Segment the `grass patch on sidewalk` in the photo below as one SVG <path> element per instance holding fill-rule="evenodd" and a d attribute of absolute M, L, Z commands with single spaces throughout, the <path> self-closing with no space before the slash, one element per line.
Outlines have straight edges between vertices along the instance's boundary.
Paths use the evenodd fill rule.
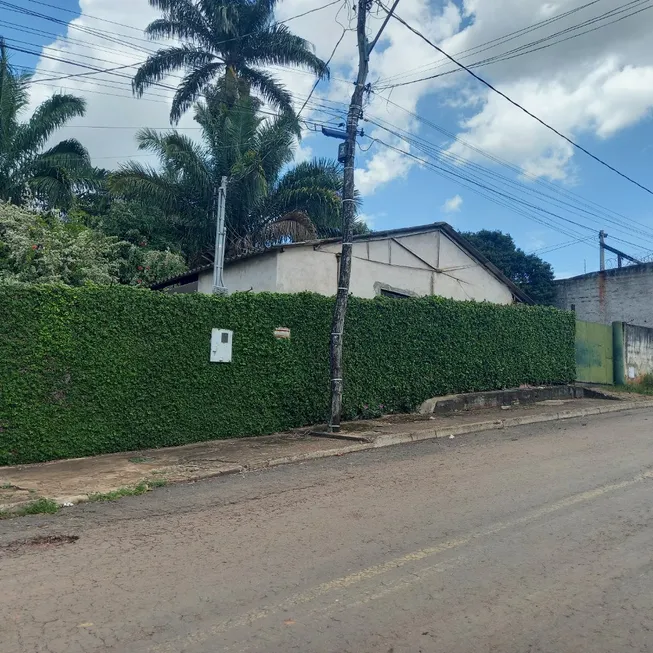
<path fill-rule="evenodd" d="M 614 386 L 614 391 L 617 392 L 636 394 L 639 394 L 649 396 L 653 396 L 653 388 L 648 388 L 640 386 L 636 384 L 628 384 L 626 385 Z"/>
<path fill-rule="evenodd" d="M 626 385 L 615 386 L 615 390 L 619 392 L 627 392 L 648 395 L 653 395 L 653 374 L 645 374 L 634 382 L 625 384 Z"/>
<path fill-rule="evenodd" d="M 38 514 L 54 514 L 58 512 L 60 507 L 56 502 L 51 499 L 44 498 L 40 498 L 36 500 L 11 511 L 0 511 L 0 519 L 6 519 L 14 517 L 19 517 Z"/>
<path fill-rule="evenodd" d="M 168 482 L 164 479 L 153 479 L 145 481 L 133 486 L 127 486 L 105 493 L 93 493 L 88 496 L 89 502 L 98 502 L 115 501 L 124 497 L 133 496 L 138 496 L 146 493 L 156 488 L 165 486 Z"/>
<path fill-rule="evenodd" d="M 88 502 L 98 502 L 115 501 L 124 497 L 141 495 L 168 484 L 166 479 L 159 478 L 140 482 L 136 485 L 132 486 L 127 486 L 105 493 L 95 493 L 88 495 Z M 60 511 L 60 506 L 56 501 L 42 497 L 13 510 L 0 510 L 0 520 L 39 514 L 54 514 Z"/>

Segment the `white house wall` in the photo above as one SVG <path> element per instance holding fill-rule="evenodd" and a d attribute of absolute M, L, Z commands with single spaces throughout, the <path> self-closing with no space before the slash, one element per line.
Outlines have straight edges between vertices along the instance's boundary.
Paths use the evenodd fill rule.
<path fill-rule="evenodd" d="M 338 269 L 337 259 L 335 255 L 322 249 L 314 250 L 313 246 L 309 245 L 302 247 L 288 247 L 279 254 L 277 269 L 277 291 L 284 293 L 294 293 L 308 291 L 330 296 L 336 294 Z"/>
<path fill-rule="evenodd" d="M 411 235 L 356 241 L 353 246 L 351 293 L 358 297 L 372 298 L 381 294 L 383 290 L 414 296 L 436 295 L 461 300 L 471 299 L 503 304 L 512 303 L 512 291 L 443 233 L 436 230 Z M 319 245 L 291 246 L 267 254 L 259 255 L 227 265 L 224 274 L 225 284 L 230 292 L 242 291 L 295 293 L 309 291 L 329 296 L 335 295 L 337 289 L 339 242 Z M 212 272 L 200 275 L 199 292 L 210 293 L 212 286 Z"/>
<path fill-rule="evenodd" d="M 442 288 L 444 292 L 436 292 L 436 294 L 457 299 L 473 299 L 477 301 L 488 301 L 500 304 L 507 304 L 512 303 L 512 291 L 485 268 L 472 258 L 454 242 L 442 234 L 440 245 L 440 268 L 443 272 L 439 276 L 438 288 Z"/>
<path fill-rule="evenodd" d="M 494 277 L 489 271 L 468 255 L 444 234 L 438 231 L 411 235 L 355 242 L 353 246 L 352 272 L 350 288 L 355 297 L 374 298 L 384 289 L 409 295 L 435 295 L 462 300 L 469 299 L 505 304 L 512 303 L 512 292 L 505 284 Z M 326 295 L 335 295 L 337 287 L 338 266 L 336 254 L 340 252 L 340 243 L 322 244 L 316 251 L 312 246 L 287 248 L 278 257 L 278 292 L 290 292 L 311 291 Z M 438 273 L 434 268 L 443 270 Z"/>
<path fill-rule="evenodd" d="M 272 252 L 227 264 L 224 269 L 223 280 L 229 292 L 251 291 L 258 292 L 277 292 L 277 264 L 278 252 Z M 201 274 L 199 278 L 199 292 L 208 294 L 212 293 L 213 273 L 209 271 Z"/>

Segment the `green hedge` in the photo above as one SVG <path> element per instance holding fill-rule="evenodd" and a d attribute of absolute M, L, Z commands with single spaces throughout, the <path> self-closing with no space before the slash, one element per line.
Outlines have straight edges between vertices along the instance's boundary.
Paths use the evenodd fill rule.
<path fill-rule="evenodd" d="M 109 287 L 5 286 L 0 288 L 0 464 L 24 463 L 275 432 L 324 420 L 328 405 L 329 336 L 333 299 L 317 295 L 236 294 L 225 299 L 198 295 L 172 295 L 123 287 Z M 431 298 L 402 300 L 380 298 L 375 300 L 351 299 L 345 338 L 345 413 L 349 418 L 365 410 L 362 406 L 383 404 L 386 410 L 405 411 L 434 395 L 517 386 L 522 383 L 564 383 L 574 377 L 574 317 L 551 308 L 493 305 Z M 234 330 L 233 361 L 230 365 L 209 363 L 210 332 L 214 326 Z M 291 340 L 275 340 L 272 329 L 282 326 L 291 328 Z"/>

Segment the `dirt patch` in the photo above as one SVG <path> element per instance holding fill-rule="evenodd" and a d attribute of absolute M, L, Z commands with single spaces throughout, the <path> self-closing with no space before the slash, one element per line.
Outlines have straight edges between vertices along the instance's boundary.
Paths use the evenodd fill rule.
<path fill-rule="evenodd" d="M 32 538 L 12 541 L 7 544 L 0 547 L 0 556 L 14 554 L 19 554 L 34 550 L 40 551 L 46 549 L 54 548 L 68 544 L 75 543 L 79 538 L 79 536 L 73 535 L 50 535 L 46 536 L 37 536 Z"/>

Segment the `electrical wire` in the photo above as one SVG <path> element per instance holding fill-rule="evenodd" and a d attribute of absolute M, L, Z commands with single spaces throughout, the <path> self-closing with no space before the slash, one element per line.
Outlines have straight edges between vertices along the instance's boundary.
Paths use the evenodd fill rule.
<path fill-rule="evenodd" d="M 595 232 L 594 228 L 570 219 L 559 214 L 524 200 L 491 184 L 484 179 L 479 179 L 478 175 L 468 171 L 467 175 L 461 173 L 453 167 L 441 161 L 445 165 L 437 165 L 430 161 L 425 160 L 407 151 L 390 145 L 379 139 L 372 139 L 402 154 L 428 166 L 449 180 L 453 180 L 494 202 L 504 206 L 514 212 L 578 240 L 588 239 L 577 233 L 570 232 L 568 227 L 563 228 L 543 219 L 542 216 L 536 216 L 529 212 L 529 208 L 558 220 Z M 400 134 L 386 129 L 390 133 L 407 143 L 416 147 L 432 157 L 430 152 L 411 142 Z M 649 251 L 652 248 L 620 239 L 630 245 Z M 488 191 L 493 196 L 487 196 Z M 479 188 L 487 192 L 480 192 Z M 520 205 L 515 208 L 514 203 Z"/>
<path fill-rule="evenodd" d="M 642 184 L 592 153 L 588 150 L 550 125 L 481 77 L 468 68 L 431 41 L 418 30 L 395 13 L 391 16 L 403 25 L 413 33 L 427 43 L 488 88 L 502 97 L 510 103 L 570 144 L 613 172 L 653 196 L 653 190 Z M 377 0 L 382 8 L 387 11 L 386 7 L 378 0 Z"/>
<path fill-rule="evenodd" d="M 348 30 L 349 29 L 344 28 L 330 55 L 326 62 L 325 61 L 325 66 L 328 67 L 344 37 Z M 300 116 L 307 104 L 310 100 L 320 81 L 319 77 L 315 82 L 308 96 L 296 116 Z"/>
<path fill-rule="evenodd" d="M 614 223 L 616 227 L 630 233 L 636 233 L 653 243 L 653 232 L 635 229 L 629 225 L 623 226 L 617 222 L 603 217 L 592 211 L 577 206 L 503 175 L 494 170 L 485 167 L 453 154 L 445 149 L 419 138 L 396 127 L 388 128 L 380 122 L 368 116 L 367 120 L 372 123 L 420 150 L 432 156 L 445 165 L 450 165 L 457 169 L 465 165 L 468 173 L 476 176 L 481 175 L 483 181 L 491 177 L 494 182 L 510 187 L 511 193 L 516 191 L 534 196 L 539 200 L 553 205 L 556 209 L 560 209 L 584 219 L 597 218 Z"/>
<path fill-rule="evenodd" d="M 46 20 L 104 39 L 117 44 L 141 51 L 148 54 L 153 54 L 157 51 L 150 49 L 154 43 L 150 40 L 124 35 L 119 35 L 125 38 L 144 42 L 148 44 L 150 48 L 145 48 L 129 42 L 115 38 L 113 34 L 102 30 L 75 25 L 49 15 L 29 10 L 4 0 L 0 0 L 0 6 L 4 7 L 11 11 Z M 279 21 L 275 24 L 283 24 L 342 2 L 342 0 L 333 0 L 333 1 L 312 9 Z M 127 65 L 121 68 L 99 69 L 92 74 L 103 72 L 111 73 L 116 70 L 143 65 L 144 61 L 133 64 Z M 257 33 L 252 32 L 247 34 L 237 36 L 220 42 L 220 44 L 249 37 Z M 49 81 L 56 81 L 68 78 L 68 76 L 60 76 L 60 77 L 35 80 L 31 83 L 37 83 Z M 41 4 L 70 13 L 78 13 L 71 10 L 60 8 L 41 2 L 36 3 Z M 114 23 L 113 21 L 92 17 L 97 20 Z M 38 57 L 40 53 L 24 52 Z M 293 70 L 291 67 L 286 70 Z M 285 71 L 285 67 L 280 67 Z"/>
<path fill-rule="evenodd" d="M 455 53 L 454 56 L 459 57 L 472 56 L 520 37 L 527 33 L 534 31 L 559 20 L 561 20 L 588 7 L 603 1 L 604 0 L 592 0 L 592 1 L 563 13 L 535 23 L 478 45 Z M 441 58 L 425 64 L 378 80 L 386 82 L 392 79 L 400 78 L 418 71 L 431 68 L 435 64 L 439 64 L 445 60 Z"/>
<path fill-rule="evenodd" d="M 538 255 L 546 253 L 550 253 L 584 241 L 588 241 L 592 240 L 597 236 L 593 235 L 580 238 L 576 238 L 570 241 L 567 241 L 559 244 L 541 247 L 527 252 L 530 255 Z"/>
<path fill-rule="evenodd" d="M 465 187 L 499 205 L 505 207 L 514 212 L 551 229 L 572 237 L 578 237 L 579 234 L 545 220 L 542 216 L 537 216 L 528 212 L 528 208 L 533 209 L 572 224 L 586 229 L 590 228 L 524 201 L 484 183 L 478 181 L 472 177 L 467 176 L 446 167 L 437 165 L 412 153 L 389 144 L 378 138 L 375 141 L 396 152 L 420 163 L 440 175 Z M 515 203 L 522 205 L 516 207 Z"/>
<path fill-rule="evenodd" d="M 598 26 L 538 47 L 530 47 L 547 41 L 556 37 L 610 16 L 617 15 L 628 10 L 613 10 L 604 14 L 536 41 L 531 42 L 495 56 L 468 64 L 468 68 L 478 68 L 497 63 L 511 60 L 515 58 L 543 50 L 598 30 L 636 15 L 653 8 L 653 3 L 644 7 Z M 411 80 L 391 84 L 387 83 L 378 85 L 379 90 L 392 89 L 435 79 L 463 71 L 460 67 L 443 72 Z M 647 3 L 651 0 L 634 0 L 628 5 Z M 447 62 L 433 68 L 443 67 Z"/>
<path fill-rule="evenodd" d="M 424 117 L 407 109 L 386 97 L 378 96 L 383 100 L 448 138 L 495 163 L 504 167 L 518 175 L 523 176 L 541 186 L 551 190 L 580 206 L 591 210 L 598 218 L 621 225 L 631 231 L 634 225 L 652 233 L 651 227 L 619 213 L 552 182 L 523 170 L 517 166 L 472 144 Z M 598 208 L 599 213 L 595 212 Z"/>

